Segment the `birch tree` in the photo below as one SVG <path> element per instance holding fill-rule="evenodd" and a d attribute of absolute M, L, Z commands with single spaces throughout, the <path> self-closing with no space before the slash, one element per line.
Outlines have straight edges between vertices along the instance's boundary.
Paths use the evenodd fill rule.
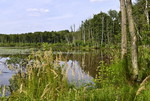
<path fill-rule="evenodd" d="M 131 0 L 126 0 L 127 6 L 127 13 L 129 26 L 129 30 L 131 37 L 131 59 L 132 63 L 133 75 L 133 79 L 136 80 L 137 80 L 138 74 L 139 74 L 138 61 L 138 52 L 137 41 L 137 37 L 135 28 L 133 16 L 132 11 L 132 4 Z"/>
<path fill-rule="evenodd" d="M 149 28 L 149 22 L 150 24 L 149 18 L 148 5 L 148 0 L 146 0 L 145 7 L 145 11 L 147 22 Z"/>
<path fill-rule="evenodd" d="M 132 69 L 133 73 L 132 71 L 133 77 L 131 77 L 135 80 L 137 80 L 139 74 L 138 59 L 138 52 L 137 41 L 137 37 L 135 27 L 133 16 L 132 9 L 132 4 L 131 0 L 120 0 L 121 14 L 122 18 L 121 19 L 122 24 L 121 22 L 122 38 L 121 55 L 122 59 L 124 59 L 127 53 L 127 30 L 126 25 L 127 27 L 127 22 L 126 22 L 128 18 L 128 23 L 129 31 L 131 38 L 131 55 Z"/>
<path fill-rule="evenodd" d="M 126 10 L 125 0 L 120 0 L 120 4 L 121 14 L 121 31 L 122 35 L 121 48 L 121 58 L 124 59 L 127 54 L 127 26 L 126 28 L 127 25 L 127 21 L 126 23 L 127 19 Z"/>

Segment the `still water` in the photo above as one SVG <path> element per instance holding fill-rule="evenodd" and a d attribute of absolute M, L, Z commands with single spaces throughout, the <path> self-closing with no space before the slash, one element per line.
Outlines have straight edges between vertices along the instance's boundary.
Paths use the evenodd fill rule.
<path fill-rule="evenodd" d="M 1 57 L 0 60 L 0 85 L 9 85 L 9 80 L 12 76 L 13 74 L 14 76 L 14 72 L 8 69 L 7 67 L 6 60 L 10 59 L 7 57 Z"/>
<path fill-rule="evenodd" d="M 72 83 L 76 84 L 77 86 L 89 83 L 93 83 L 92 80 L 96 76 L 97 72 L 97 67 L 99 66 L 99 62 L 102 60 L 105 60 L 108 64 L 110 59 L 109 58 L 106 54 L 103 54 L 103 52 L 99 50 L 95 50 L 95 51 L 82 52 L 78 51 L 66 52 L 54 52 L 54 57 L 57 54 L 61 54 L 61 60 L 59 62 L 60 65 L 64 67 L 65 75 L 66 73 L 69 82 Z M 10 70 L 7 66 L 6 60 L 8 60 L 11 58 L 7 57 L 2 57 L 1 55 L 0 60 L 0 85 L 9 85 L 9 79 L 15 74 L 17 70 L 15 71 Z"/>

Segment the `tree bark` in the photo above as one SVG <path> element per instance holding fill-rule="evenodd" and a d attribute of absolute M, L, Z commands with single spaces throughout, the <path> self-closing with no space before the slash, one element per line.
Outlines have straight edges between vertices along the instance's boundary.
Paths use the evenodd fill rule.
<path fill-rule="evenodd" d="M 136 80 L 137 80 L 139 72 L 138 63 L 138 52 L 137 41 L 137 37 L 135 28 L 134 21 L 132 13 L 132 4 L 131 0 L 126 0 L 127 6 L 127 13 L 129 26 L 129 30 L 131 37 L 131 59 L 132 63 L 133 75 L 133 79 Z"/>
<path fill-rule="evenodd" d="M 126 11 L 125 0 L 120 0 L 120 3 L 121 7 L 120 5 L 121 13 L 121 31 L 122 35 L 121 46 L 121 58 L 124 59 L 125 59 L 125 58 L 127 54 L 127 26 L 126 28 L 127 24 L 127 18 Z"/>
<path fill-rule="evenodd" d="M 149 19 L 148 6 L 148 0 L 146 0 L 145 11 L 146 16 L 147 20 L 148 27 L 149 27 L 149 23 L 150 23 Z"/>

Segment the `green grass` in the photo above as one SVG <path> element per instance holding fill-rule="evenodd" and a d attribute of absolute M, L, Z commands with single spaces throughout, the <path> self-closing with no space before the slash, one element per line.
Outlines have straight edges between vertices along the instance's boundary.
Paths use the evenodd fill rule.
<path fill-rule="evenodd" d="M 109 65 L 108 65 L 103 62 L 101 62 L 99 67 L 98 70 L 99 72 L 96 79 L 94 81 L 94 85 L 90 85 L 78 87 L 68 84 L 68 82 L 66 78 L 66 75 L 61 71 L 63 67 L 58 66 L 58 61 L 54 60 L 53 57 L 52 51 L 39 51 L 34 53 L 33 53 L 29 56 L 26 73 L 20 73 L 16 75 L 15 75 L 11 81 L 11 86 L 13 90 L 12 94 L 8 97 L 7 101 L 149 101 L 150 99 L 149 95 L 150 93 L 149 88 L 150 90 L 150 86 L 149 82 L 146 86 L 147 89 L 142 91 L 137 97 L 136 93 L 139 87 L 140 87 L 139 84 L 133 83 L 127 78 L 127 76 L 126 69 L 124 68 L 126 64 L 117 58 Z"/>
<path fill-rule="evenodd" d="M 27 54 L 31 51 L 29 50 L 31 49 L 19 48 L 20 47 L 16 48 L 12 47 L 14 48 L 10 47 L 0 47 L 0 55 L 7 55 L 20 54 Z"/>

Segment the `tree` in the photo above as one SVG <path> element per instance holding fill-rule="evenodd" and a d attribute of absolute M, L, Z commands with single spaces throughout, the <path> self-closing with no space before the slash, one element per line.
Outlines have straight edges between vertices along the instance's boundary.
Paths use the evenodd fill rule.
<path fill-rule="evenodd" d="M 131 77 L 135 80 L 137 80 L 139 74 L 138 59 L 138 54 L 137 39 L 135 27 L 133 16 L 132 8 L 132 4 L 131 0 L 120 0 L 121 14 L 122 18 L 121 19 L 122 25 L 121 23 L 122 27 L 121 25 L 122 35 L 122 42 L 121 46 L 122 44 L 121 53 L 122 58 L 123 60 L 126 56 L 127 52 L 127 30 L 126 25 L 127 27 L 127 22 L 126 22 L 128 18 L 128 23 L 129 31 L 131 38 L 131 61 L 132 63 L 133 77 Z M 127 17 L 126 15 L 127 13 Z"/>
<path fill-rule="evenodd" d="M 132 64 L 133 74 L 133 78 L 135 81 L 138 77 L 138 73 L 139 75 L 138 71 L 139 73 L 138 62 L 138 52 L 137 41 L 137 37 L 135 28 L 133 16 L 132 9 L 132 4 L 131 0 L 126 0 L 127 6 L 127 13 L 129 26 L 129 30 L 131 37 L 131 58 Z"/>
<path fill-rule="evenodd" d="M 102 15 L 102 29 L 101 42 L 101 47 L 103 45 L 104 37 L 104 17 Z"/>
<path fill-rule="evenodd" d="M 121 13 L 121 31 L 122 35 L 122 39 L 121 43 L 122 41 L 121 46 L 121 58 L 124 59 L 125 59 L 125 58 L 127 54 L 127 26 L 126 28 L 127 24 L 126 20 L 127 22 L 126 8 L 125 4 L 125 0 L 120 0 L 120 3 L 121 7 L 120 5 Z"/>
<path fill-rule="evenodd" d="M 149 28 L 149 22 L 150 24 L 149 18 L 148 5 L 148 0 L 146 0 L 145 7 L 145 11 L 147 22 Z"/>

